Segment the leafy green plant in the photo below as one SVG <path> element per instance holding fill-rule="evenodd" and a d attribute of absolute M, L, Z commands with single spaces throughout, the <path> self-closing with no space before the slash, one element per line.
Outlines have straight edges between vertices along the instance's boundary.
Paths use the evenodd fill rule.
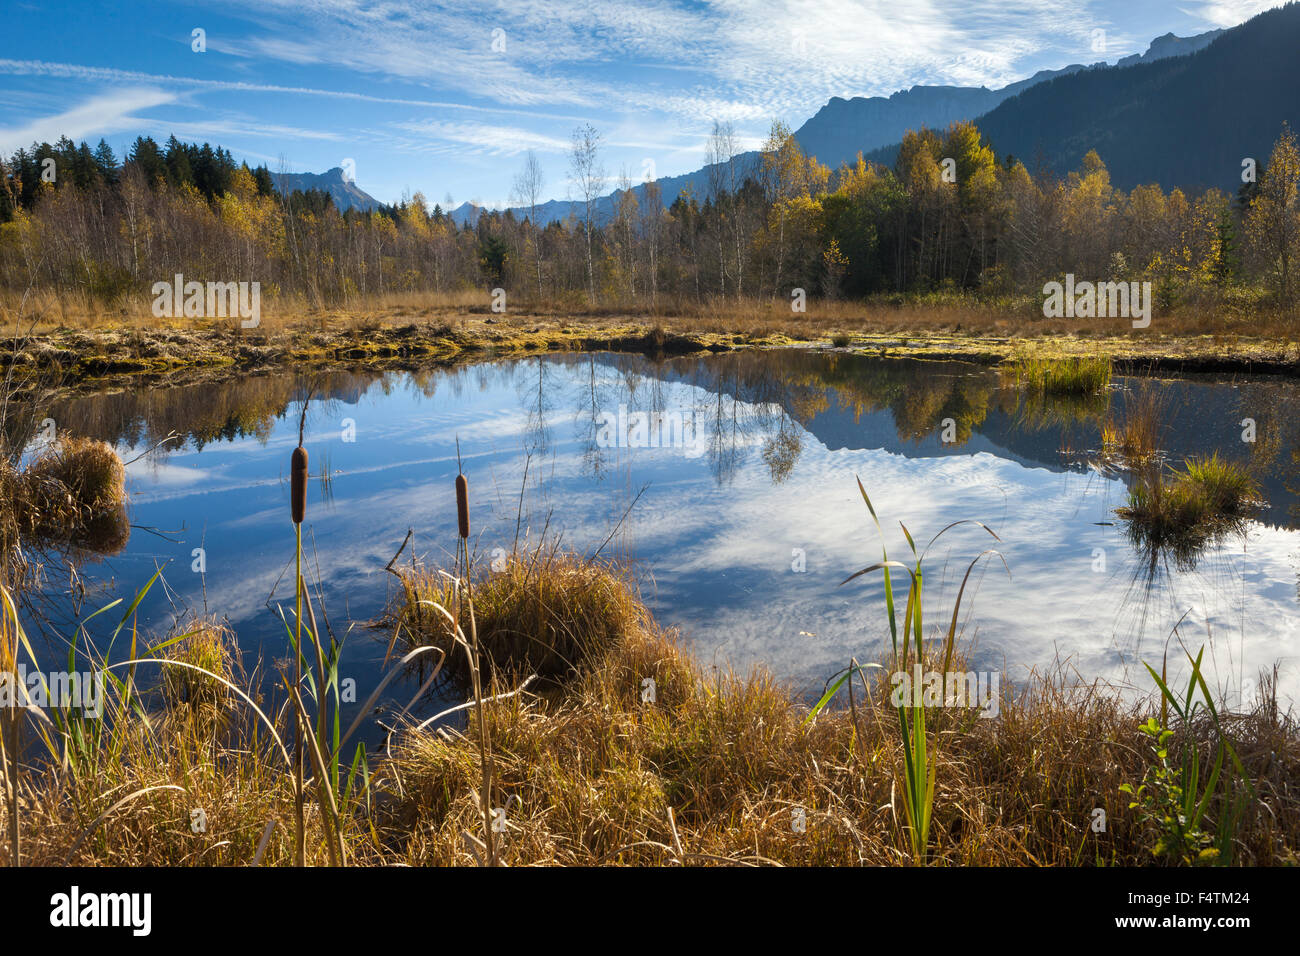
<path fill-rule="evenodd" d="M 1160 716 L 1151 716 L 1138 729 L 1149 738 L 1155 760 L 1136 787 L 1127 783 L 1118 788 L 1132 798 L 1128 808 L 1137 811 L 1139 822 L 1156 835 L 1151 851 L 1156 860 L 1175 865 L 1229 865 L 1232 859 L 1235 834 L 1248 796 L 1254 792 L 1235 750 L 1223 734 L 1216 708 L 1201 672 L 1203 647 L 1194 660 L 1187 654 L 1192 670 L 1187 690 L 1181 698 L 1171 691 L 1165 679 L 1144 663 L 1161 692 Z M 1215 759 L 1203 783 L 1201 754 L 1191 733 L 1192 725 L 1202 708 L 1212 722 L 1218 737 Z M 1168 708 L 1172 707 L 1180 720 L 1179 732 L 1168 728 Z M 1178 759 L 1171 759 L 1171 742 L 1180 743 Z M 1208 813 L 1217 796 L 1217 817 Z"/>
<path fill-rule="evenodd" d="M 886 608 L 891 634 L 894 672 L 905 671 L 913 661 L 920 665 L 924 660 L 922 599 L 923 559 L 930 546 L 951 528 L 967 523 L 977 525 L 998 541 L 996 533 L 978 521 L 966 520 L 955 522 L 942 529 L 919 555 L 909 530 L 900 523 L 915 562 L 914 568 L 888 558 L 878 517 L 862 483 L 858 478 L 858 487 L 882 541 L 882 560 L 849 576 L 841 585 L 880 569 L 883 574 Z M 904 755 L 903 793 L 909 843 L 914 861 L 924 863 L 929 855 L 929 834 L 934 802 L 936 766 L 935 751 L 929 743 L 924 705 L 913 702 L 896 707 Z M 982 557 L 999 552 L 988 550 L 975 557 L 968 566 L 955 602 L 943 652 L 943 674 L 947 673 L 953 655 L 959 609 L 970 574 Z M 855 660 L 833 682 L 812 710 L 805 723 L 815 718 L 855 674 L 862 678 L 866 668 L 879 668 L 879 665 L 859 665 Z M 900 651 L 897 611 L 890 571 L 893 567 L 909 574 L 910 582 L 902 625 L 902 646 Z"/>

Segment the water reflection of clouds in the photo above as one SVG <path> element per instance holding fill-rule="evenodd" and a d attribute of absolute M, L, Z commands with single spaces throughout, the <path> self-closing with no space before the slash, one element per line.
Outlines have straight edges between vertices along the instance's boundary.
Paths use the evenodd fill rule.
<path fill-rule="evenodd" d="M 658 367 L 628 356 L 568 356 L 430 374 L 420 386 L 399 377 L 357 388 L 352 402 L 308 417 L 307 437 L 314 467 L 334 471 L 332 507 L 323 506 L 313 483 L 308 517 L 309 567 L 319 571 L 335 629 L 379 615 L 391 580 L 382 569 L 412 527 L 410 552 L 445 561 L 453 545 L 456 438 L 475 494 L 474 530 L 480 552 L 512 544 L 527 449 L 533 449 L 522 523 L 535 541 L 545 524 L 569 546 L 589 553 L 605 539 L 644 484 L 649 486 L 606 553 L 634 557 L 644 595 L 664 625 L 677 625 L 705 662 L 745 669 L 759 661 L 808 692 L 855 655 L 865 660 L 882 654 L 889 639 L 879 573 L 839 588 L 844 576 L 879 559 L 880 541 L 854 482 L 860 476 L 880 516 L 891 558 L 909 554 L 900 519 L 921 548 L 949 522 L 976 518 L 998 531 L 1001 544 L 969 524 L 946 533 L 927 558 L 925 602 L 931 627 L 946 626 L 966 564 L 992 546 L 1006 555 L 1011 580 L 995 558 L 973 574 L 960 620 L 977 668 L 1006 667 L 1013 679 L 1066 658 L 1079 674 L 1148 686 L 1140 660 L 1158 661 L 1171 625 L 1190 607 L 1182 633 L 1191 649 L 1207 643 L 1224 685 L 1283 660 L 1283 689 L 1295 698 L 1294 641 L 1300 630 L 1295 581 L 1296 534 L 1255 526 L 1243 556 L 1240 542 L 1230 542 L 1193 572 L 1172 572 L 1148 591 L 1141 580 L 1141 565 L 1111 511 L 1125 496 L 1121 480 L 1037 466 L 976 431 L 968 448 L 937 450 L 898 438 L 890 408 L 867 408 L 847 420 L 833 408 L 794 419 L 764 388 L 752 389 L 753 402 L 718 394 L 706 360 L 687 367 Z M 187 527 L 168 580 L 184 601 L 201 605 L 199 577 L 188 572 L 190 550 L 205 534 L 208 605 L 227 615 L 248 641 L 279 649 L 284 630 L 264 604 L 293 553 L 283 472 L 297 435 L 297 405 L 291 405 L 263 438 L 247 437 L 132 465 L 133 522 L 159 527 Z M 595 448 L 591 419 L 621 403 L 640 409 L 690 409 L 700 415 L 714 445 L 694 461 L 677 449 Z M 797 436 L 801 451 L 779 484 L 759 449 L 778 427 Z M 143 583 L 136 569 L 167 546 L 137 537 L 124 557 L 108 564 L 120 580 Z M 373 667 L 377 644 L 352 637 L 345 661 Z M 342 441 L 342 418 L 356 420 L 356 442 Z M 804 574 L 790 569 L 795 547 L 807 556 Z M 1098 547 L 1106 556 L 1105 572 L 1093 570 Z M 160 621 L 170 610 L 158 604 L 151 610 Z"/>

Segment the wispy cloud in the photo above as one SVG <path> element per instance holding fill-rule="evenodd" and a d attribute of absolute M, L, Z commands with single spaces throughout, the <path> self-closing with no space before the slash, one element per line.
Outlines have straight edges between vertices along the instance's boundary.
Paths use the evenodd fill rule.
<path fill-rule="evenodd" d="M 128 88 L 89 98 L 70 110 L 30 121 L 24 125 L 0 128 L 0 152 L 9 152 L 42 141 L 53 141 L 62 136 L 77 139 L 105 136 L 149 122 L 133 115 L 138 111 L 173 102 L 176 98 L 175 94 L 158 89 L 140 88 Z"/>
<path fill-rule="evenodd" d="M 1051 45 L 1076 50 L 1082 60 L 1098 18 L 1088 0 L 1003 0 L 995 5 L 974 0 L 918 0 L 905 4 L 858 0 L 722 0 L 703 6 L 658 0 L 494 0 L 474 5 L 397 1 L 365 8 L 350 0 L 256 0 L 236 0 L 263 29 L 233 47 L 284 62 L 325 64 L 452 89 L 496 103 L 571 105 L 670 111 L 689 122 L 720 115 L 738 120 L 808 109 L 832 95 L 885 92 L 915 82 L 1004 84 L 1023 77 L 1022 59 Z M 294 16 L 293 39 L 285 39 L 285 17 Z"/>
<path fill-rule="evenodd" d="M 422 144 L 434 150 L 440 146 L 452 147 L 463 153 L 467 147 L 472 151 L 511 156 L 530 150 L 550 152 L 565 152 L 571 145 L 565 140 L 516 127 L 490 125 L 472 122 L 429 121 L 395 123 L 394 127 L 416 135 L 416 139 L 408 140 L 408 144 Z"/>
<path fill-rule="evenodd" d="M 20 76 L 43 76 L 63 78 L 89 83 L 119 84 L 126 83 L 149 83 L 219 92 L 241 92 L 283 94 L 430 109 L 448 109 L 493 114 L 512 114 L 575 122 L 583 118 L 576 114 L 553 114 L 514 107 L 496 107 L 452 101 L 376 95 L 354 91 L 229 80 L 212 80 L 192 77 L 38 60 L 20 60 L 0 58 L 0 74 Z"/>
<path fill-rule="evenodd" d="M 251 118 L 236 119 L 220 119 L 191 121 L 159 120 L 150 123 L 153 129 L 183 138 L 210 139 L 228 136 L 269 138 L 279 140 L 301 140 L 340 141 L 346 138 L 333 131 L 259 122 Z"/>
<path fill-rule="evenodd" d="M 1188 13 L 1220 28 L 1228 28 L 1239 24 L 1263 11 L 1284 5 L 1287 0 L 1200 0 L 1188 8 L 1182 8 Z"/>

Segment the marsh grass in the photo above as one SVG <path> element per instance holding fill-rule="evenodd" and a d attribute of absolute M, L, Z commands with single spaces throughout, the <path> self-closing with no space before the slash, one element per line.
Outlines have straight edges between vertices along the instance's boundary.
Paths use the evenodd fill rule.
<path fill-rule="evenodd" d="M 1167 416 L 1160 394 L 1149 382 L 1144 382 L 1137 391 L 1125 393 L 1120 414 L 1110 414 L 1102 425 L 1102 456 L 1105 461 L 1133 469 L 1145 467 L 1157 461 L 1160 457 Z"/>
<path fill-rule="evenodd" d="M 71 545 L 102 553 L 118 553 L 125 545 L 130 533 L 126 512 L 125 467 L 113 447 L 106 442 L 68 436 L 41 450 L 23 467 L 6 460 L 0 463 L 0 520 L 8 531 L 7 538 L 52 546 Z"/>
<path fill-rule="evenodd" d="M 905 525 L 901 526 L 915 562 L 914 567 L 889 559 L 883 543 L 883 534 L 878 517 L 862 482 L 858 479 L 858 488 L 881 540 L 881 561 L 852 574 L 840 586 L 878 570 L 882 572 L 886 611 L 892 644 L 891 673 L 907 672 L 912 664 L 922 665 L 928 660 L 924 640 L 922 588 L 924 551 L 919 553 Z M 926 730 L 926 706 L 914 702 L 895 706 L 902 743 L 903 772 L 901 781 L 907 833 L 913 863 L 926 863 L 930 852 L 930 828 L 934 813 L 938 738 L 931 739 Z M 968 566 L 955 602 L 950 626 L 938 658 L 942 662 L 939 674 L 947 676 L 954 657 L 958 615 L 970 574 L 985 555 L 1000 555 L 991 549 L 975 557 Z M 813 709 L 808 719 L 816 719 L 840 688 L 847 684 L 852 708 L 853 677 L 862 678 L 864 691 L 870 696 L 863 669 L 854 658 Z M 902 627 L 899 627 L 890 569 L 900 569 L 910 576 Z M 931 545 L 953 527 L 969 523 L 980 527 L 997 541 L 998 535 L 978 521 L 959 521 L 944 528 L 930 541 Z"/>
<path fill-rule="evenodd" d="M 1046 356 L 1031 350 L 1020 350 L 1012 356 L 1004 366 L 1004 373 L 1016 386 L 1048 395 L 1090 395 L 1099 392 L 1111 382 L 1112 364 L 1108 355 L 1081 355 L 1059 358 Z"/>
<path fill-rule="evenodd" d="M 917 861 L 903 802 L 909 736 L 903 734 L 883 681 L 869 681 L 855 695 L 855 708 L 826 709 L 810 722 L 806 708 L 766 671 L 703 673 L 670 635 L 640 628 L 596 658 L 554 699 L 518 695 L 488 709 L 495 764 L 492 804 L 509 808 L 502 857 L 511 865 L 898 865 Z M 925 860 L 934 865 L 1135 865 L 1151 863 L 1155 836 L 1119 788 L 1143 777 L 1152 765 L 1139 725 L 1151 714 L 1150 702 L 1127 704 L 1103 684 L 1077 686 L 1061 669 L 1004 696 L 998 720 L 984 720 L 948 707 L 926 713 L 927 763 L 923 779 L 934 778 Z M 394 798 L 380 801 L 376 824 L 387 858 L 417 866 L 474 863 L 460 836 L 478 817 L 474 720 L 463 732 L 399 735 L 377 785 Z M 1235 831 L 1236 863 L 1279 863 L 1292 859 L 1300 824 L 1292 782 L 1297 772 L 1296 726 L 1264 706 L 1223 724 L 1249 775 L 1264 781 Z M 1214 729 L 1201 720 L 1188 729 L 1185 746 L 1198 749 L 1207 774 L 1220 740 Z M 1090 833 L 1091 811 L 1101 805 L 1108 813 L 1107 834 Z M 640 692 L 647 677 L 655 680 L 656 700 L 644 703 Z M 806 815 L 806 833 L 795 830 L 791 816 L 798 808 Z M 942 666 L 942 645 L 936 645 L 925 666 Z M 958 654 L 949 666 L 966 666 Z"/>
<path fill-rule="evenodd" d="M 1192 567 L 1204 548 L 1228 535 L 1241 533 L 1261 503 L 1259 488 L 1244 467 L 1215 455 L 1206 458 L 1185 460 L 1181 469 L 1154 466 L 1143 470 L 1130 490 L 1127 505 L 1116 509 L 1116 514 L 1126 522 L 1128 535 L 1141 552 L 1154 562 L 1164 555 L 1173 556 L 1178 567 Z"/>
<path fill-rule="evenodd" d="M 474 580 L 473 601 L 479 645 L 486 671 L 518 677 L 533 673 L 550 680 L 559 680 L 583 665 L 593 654 L 610 647 L 640 623 L 642 609 L 613 565 L 585 561 L 577 556 L 547 547 L 528 554 L 516 553 L 507 556 L 498 570 L 484 569 Z M 427 601 L 453 608 L 459 580 L 436 569 L 418 569 L 401 573 L 402 591 L 390 613 L 411 642 L 440 648 L 449 654 L 449 671 L 462 678 L 468 677 L 467 663 L 461 655 L 450 654 L 455 643 L 455 631 L 445 616 L 429 611 Z M 469 624 L 468 604 L 462 604 L 460 625 L 467 633 Z"/>
<path fill-rule="evenodd" d="M 1259 502 L 1259 489 L 1243 467 L 1219 457 L 1216 453 L 1207 458 L 1188 459 L 1184 464 L 1186 479 L 1198 492 L 1204 503 L 1204 509 L 1211 514 L 1230 519 L 1242 517 L 1253 511 Z"/>
<path fill-rule="evenodd" d="M 236 636 L 228 626 L 205 616 L 190 623 L 153 650 L 154 655 L 181 662 L 188 666 L 163 668 L 159 688 L 166 711 L 181 720 L 194 721 L 218 731 L 226 726 L 238 700 L 229 685 L 247 683 Z"/>
<path fill-rule="evenodd" d="M 486 804 L 506 811 L 497 853 L 506 864 L 815 865 L 896 865 L 915 860 L 902 801 L 907 746 L 884 682 L 866 680 L 850 707 L 826 708 L 809 722 L 807 705 L 765 671 L 701 670 L 686 650 L 642 613 L 637 624 L 591 655 L 552 693 L 497 696 L 515 688 L 494 677 L 463 727 L 398 720 L 388 750 L 369 756 L 367 784 L 338 806 L 337 834 L 317 800 L 307 804 L 305 862 L 329 862 L 328 842 L 342 842 L 345 863 L 439 865 L 481 862 L 467 835 L 483 827 L 481 720 L 490 739 L 493 770 Z M 282 741 L 287 723 L 282 708 L 233 694 L 227 736 L 173 711 L 138 714 L 129 671 L 118 671 L 102 726 L 52 733 L 55 758 L 21 768 L 24 864 L 282 865 L 294 863 L 294 787 Z M 926 713 L 927 759 L 935 780 L 925 859 L 937 865 L 1132 865 L 1149 863 L 1158 836 L 1119 787 L 1142 780 L 1155 765 L 1139 725 L 1162 712 L 1156 699 L 1127 702 L 1103 684 L 1077 684 L 1064 667 L 1004 689 L 998 720 L 983 720 L 951 707 Z M 1179 727 L 1179 748 L 1196 748 L 1202 798 L 1222 739 L 1230 742 L 1256 792 L 1242 807 L 1232 837 L 1235 864 L 1293 863 L 1300 840 L 1300 731 L 1276 700 L 1276 681 L 1265 676 L 1260 696 L 1249 713 L 1218 713 L 1222 734 L 1202 715 Z M 945 664 L 946 640 L 926 641 L 925 666 Z M 1090 832 L 1091 811 L 1099 805 L 1108 811 L 1106 834 Z M 201 835 L 189 827 L 193 808 L 204 807 L 209 825 Z M 796 808 L 806 813 L 805 833 L 791 826 Z M 127 639 L 134 609 L 128 608 L 119 627 Z M 654 701 L 644 700 L 645 679 L 655 681 Z M 958 647 L 946 666 L 965 667 Z M 1217 820 L 1217 797 L 1205 812 Z"/>

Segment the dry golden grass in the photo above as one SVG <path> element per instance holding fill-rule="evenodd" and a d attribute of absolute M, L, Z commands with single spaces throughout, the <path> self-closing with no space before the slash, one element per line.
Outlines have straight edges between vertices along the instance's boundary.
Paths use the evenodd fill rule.
<path fill-rule="evenodd" d="M 492 754 L 491 806 L 505 811 L 498 852 L 511 865 L 608 864 L 898 865 L 914 862 L 901 818 L 902 753 L 895 710 L 886 703 L 887 686 L 857 687 L 852 707 L 805 720 L 809 710 L 766 672 L 704 674 L 674 639 L 660 632 L 628 590 L 621 599 L 636 612 L 599 646 L 592 642 L 569 677 L 540 694 L 519 694 L 484 705 Z M 147 725 L 118 701 L 100 746 L 79 749 L 66 771 L 47 763 L 24 774 L 24 863 L 192 865 L 251 863 L 272 820 L 261 863 L 292 863 L 293 784 L 283 756 L 247 703 L 228 697 L 229 721 L 196 720 L 187 700 L 219 701 L 201 688 L 171 688 Z M 929 862 L 940 865 L 1149 865 L 1157 836 L 1129 807 L 1120 785 L 1140 783 L 1155 759 L 1137 724 L 1160 709 L 1153 699 L 1126 704 L 1102 685 L 1077 685 L 1062 670 L 1002 695 L 999 717 L 987 721 L 964 709 L 932 708 L 927 723 L 936 745 L 937 783 Z M 357 864 L 473 864 L 470 836 L 483 828 L 478 716 L 471 710 L 468 725 L 418 729 L 409 723 L 394 730 L 390 752 L 374 756 L 369 792 L 343 816 L 345 859 Z M 1300 735 L 1291 716 L 1278 711 L 1273 675 L 1252 712 L 1223 717 L 1224 727 L 1256 789 L 1237 830 L 1236 863 L 1292 863 L 1300 840 Z M 230 674 L 230 642 L 199 621 L 193 637 L 169 646 L 168 654 Z M 587 603 L 574 595 L 541 617 L 559 635 L 592 618 Z M 1217 738 L 1208 721 L 1199 721 L 1173 738 L 1171 751 L 1192 746 L 1209 755 Z M 580 596 L 608 569 L 578 580 L 570 563 L 556 562 L 557 579 L 539 594 L 575 585 Z M 321 818 L 309 803 L 307 861 L 327 862 Z M 1108 815 L 1104 834 L 1089 830 L 1097 807 Z M 204 809 L 207 829 L 196 834 L 190 824 L 195 808 Z M 513 689 L 502 668 L 489 694 Z M 286 714 L 257 702 L 264 714 Z"/>
<path fill-rule="evenodd" d="M 820 340 L 851 333 L 927 334 L 940 333 L 992 338 L 1066 336 L 1114 338 L 1149 345 L 1168 335 L 1211 338 L 1213 346 L 1231 351 L 1256 339 L 1293 343 L 1300 329 L 1300 314 L 1243 291 L 1221 294 L 1208 291 L 1158 313 L 1151 329 L 1134 330 L 1130 320 L 1116 317 L 1044 318 L 1041 295 L 986 298 L 964 293 L 881 295 L 862 300 L 808 299 L 805 313 L 794 312 L 788 299 L 705 296 L 701 299 L 659 296 L 653 304 L 644 299 L 609 300 L 590 305 L 582 294 L 540 298 L 526 292 L 508 297 L 506 313 L 492 314 L 490 291 L 470 288 L 444 292 L 418 291 L 371 294 L 326 307 L 295 297 L 264 298 L 259 333 L 271 335 L 293 329 L 364 332 L 416 322 L 447 321 L 459 325 L 480 317 L 503 323 L 561 322 L 603 327 L 632 324 L 649 327 L 657 324 L 672 332 Z M 108 307 L 79 293 L 41 291 L 21 298 L 12 292 L 0 292 L 0 330 L 9 335 L 20 330 L 189 329 L 199 326 L 238 328 L 238 320 L 159 319 L 152 314 L 150 297 L 138 295 Z"/>
<path fill-rule="evenodd" d="M 21 541 L 55 547 L 69 545 L 99 554 L 120 553 L 129 538 L 130 528 L 126 510 L 125 468 L 116 451 L 106 442 L 67 435 L 41 451 L 20 471 L 7 458 L 0 462 L 0 519 L 9 548 Z"/>
<path fill-rule="evenodd" d="M 641 629 L 612 647 L 557 700 L 510 699 L 488 710 L 494 754 L 493 804 L 506 810 L 505 861 L 514 864 L 780 863 L 786 865 L 893 865 L 913 862 L 902 830 L 901 753 L 896 713 L 877 689 L 868 703 L 859 691 L 855 714 L 838 710 L 805 727 L 805 711 L 764 671 L 706 679 L 676 644 L 653 630 Z M 1140 782 L 1151 758 L 1136 728 L 1147 708 L 1122 703 L 1098 686 L 1068 689 L 1063 674 L 1004 699 L 999 719 L 983 720 L 961 711 L 935 711 L 933 731 L 941 740 L 930 862 L 952 865 L 1131 865 L 1151 863 L 1154 840 L 1128 809 L 1119 785 Z M 401 737 L 384 784 L 398 796 L 381 804 L 379 822 L 386 852 L 416 866 L 470 863 L 462 832 L 475 832 L 477 764 L 472 733 Z M 1232 732 L 1244 762 L 1259 778 L 1260 800 L 1241 827 L 1241 862 L 1274 863 L 1291 859 L 1300 835 L 1300 810 L 1293 793 L 1300 757 L 1294 725 L 1265 708 L 1234 720 Z M 1107 834 L 1089 832 L 1095 806 L 1107 811 Z M 655 680 L 655 703 L 641 703 L 645 678 Z M 1195 746 L 1210 748 L 1211 728 L 1200 726 Z M 806 832 L 793 827 L 795 810 L 803 810 Z"/>
<path fill-rule="evenodd" d="M 171 636 L 154 650 L 155 655 L 191 666 L 162 668 L 160 690 L 164 708 L 170 717 L 186 722 L 195 722 L 215 730 L 226 727 L 239 702 L 226 683 L 245 684 L 247 677 L 242 666 L 236 635 L 228 626 L 205 616 L 192 622 L 179 634 Z"/>
<path fill-rule="evenodd" d="M 79 512 L 90 513 L 115 509 L 126 502 L 124 465 L 114 449 L 106 442 L 80 437 L 65 437 L 39 455 L 25 470 L 26 479 L 36 490 L 33 494 L 44 497 L 47 488 L 50 495 L 63 495 L 71 499 L 72 506 Z"/>
<path fill-rule="evenodd" d="M 544 678 L 562 678 L 585 663 L 592 655 L 613 645 L 640 624 L 644 612 L 611 566 L 582 561 L 574 556 L 549 551 L 508 557 L 500 570 L 489 570 L 473 583 L 473 607 L 485 672 L 512 675 L 535 673 Z M 449 620 L 431 606 L 431 602 L 459 615 L 461 631 L 469 633 L 469 602 L 456 600 L 454 580 L 434 568 L 402 573 L 403 590 L 392 613 L 403 633 L 415 644 L 431 644 L 445 650 L 450 671 L 465 677 L 468 667 L 464 655 L 455 649 L 455 635 Z"/>
<path fill-rule="evenodd" d="M 1102 426 L 1102 459 L 1130 468 L 1140 468 L 1157 460 L 1160 456 L 1166 411 L 1158 390 L 1145 381 L 1136 392 L 1125 393 L 1120 414 L 1110 414 Z"/>

